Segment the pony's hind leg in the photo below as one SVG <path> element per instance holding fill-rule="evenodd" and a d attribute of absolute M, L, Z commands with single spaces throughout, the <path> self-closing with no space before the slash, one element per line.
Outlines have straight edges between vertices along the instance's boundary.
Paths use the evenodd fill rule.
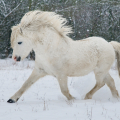
<path fill-rule="evenodd" d="M 105 85 L 103 78 L 103 74 L 102 73 L 98 73 L 96 74 L 95 75 L 96 81 L 96 85 L 95 86 L 91 91 L 86 94 L 85 99 L 92 99 L 93 94 L 98 90 Z"/>
<path fill-rule="evenodd" d="M 108 72 L 106 75 L 99 73 L 101 74 L 95 74 L 96 82 L 96 84 L 94 88 L 88 93 L 86 95 L 85 99 L 91 99 L 94 93 L 98 90 L 105 85 L 106 82 L 107 85 L 110 89 L 113 96 L 117 98 L 119 97 L 118 91 L 116 90 L 115 83 L 113 79 Z"/>
<path fill-rule="evenodd" d="M 104 80 L 107 85 L 110 89 L 113 96 L 114 97 L 118 98 L 119 96 L 117 89 L 116 91 L 115 83 L 113 79 L 110 75 L 109 72 L 105 77 L 105 79 Z"/>

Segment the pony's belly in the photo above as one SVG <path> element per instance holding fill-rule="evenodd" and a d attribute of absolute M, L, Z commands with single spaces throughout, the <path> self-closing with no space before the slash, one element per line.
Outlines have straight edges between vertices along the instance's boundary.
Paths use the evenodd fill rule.
<path fill-rule="evenodd" d="M 70 77 L 75 77 L 84 76 L 88 74 L 94 70 L 92 69 L 90 70 L 83 71 L 85 70 L 81 71 L 76 71 L 70 74 L 67 75 Z"/>
<path fill-rule="evenodd" d="M 74 77 L 77 76 L 75 77 L 82 76 L 86 75 L 93 71 L 96 65 L 95 64 L 93 65 L 89 65 L 85 67 L 77 67 L 68 71 L 68 76 L 73 77 Z"/>

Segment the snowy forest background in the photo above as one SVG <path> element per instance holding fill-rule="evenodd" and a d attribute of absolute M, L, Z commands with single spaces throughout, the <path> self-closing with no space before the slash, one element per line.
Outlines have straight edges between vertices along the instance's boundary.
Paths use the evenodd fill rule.
<path fill-rule="evenodd" d="M 59 14 L 63 15 L 63 17 L 67 18 L 69 26 L 70 24 L 73 28 L 74 33 L 69 37 L 73 38 L 75 40 L 81 39 L 92 36 L 99 36 L 104 38 L 108 41 L 119 41 L 120 43 L 120 0 L 0 0 L 0 58 L 12 57 L 11 56 L 12 51 L 10 47 L 10 43 L 11 27 L 19 23 L 21 18 L 26 12 L 37 9 L 45 11 L 53 11 Z M 31 57 L 32 59 L 35 55 L 31 53 Z"/>

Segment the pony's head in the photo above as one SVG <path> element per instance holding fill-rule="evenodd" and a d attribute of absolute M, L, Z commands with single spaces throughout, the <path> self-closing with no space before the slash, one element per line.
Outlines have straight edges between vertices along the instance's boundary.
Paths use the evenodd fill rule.
<path fill-rule="evenodd" d="M 57 14 L 53 12 L 45 12 L 37 10 L 35 11 L 31 11 L 25 14 L 21 20 L 21 21 L 18 25 L 13 27 L 12 29 L 11 40 L 11 45 L 13 49 L 13 59 L 17 61 L 21 61 L 20 60 L 25 58 L 30 52 L 33 48 L 34 42 L 39 40 L 40 41 L 44 42 L 44 35 L 45 36 L 47 36 L 47 32 L 46 34 L 41 33 L 45 30 L 45 27 L 50 28 L 52 28 L 52 32 L 53 31 L 57 32 L 55 33 L 63 37 L 65 37 L 70 33 L 72 33 L 72 31 L 71 27 L 65 25 L 67 21 L 67 20 L 60 15 Z M 41 37 L 42 35 L 43 37 Z"/>
<path fill-rule="evenodd" d="M 31 50 L 32 52 L 32 40 L 31 42 L 30 37 L 24 34 L 23 34 L 22 30 L 19 26 L 15 26 L 12 28 L 11 41 L 11 46 L 13 49 L 13 53 L 12 57 L 15 61 L 19 61 L 22 60 L 27 57 L 30 52 Z"/>

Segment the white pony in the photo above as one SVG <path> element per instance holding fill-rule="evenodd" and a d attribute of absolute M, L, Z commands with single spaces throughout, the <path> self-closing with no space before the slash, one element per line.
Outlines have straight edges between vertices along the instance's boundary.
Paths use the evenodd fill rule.
<path fill-rule="evenodd" d="M 110 89 L 113 96 L 115 97 L 119 97 L 118 92 L 116 89 L 115 84 L 113 79 L 108 72 L 115 59 L 116 56 L 117 58 L 119 75 L 120 73 L 120 44 L 116 42 L 113 42 L 109 43 L 105 40 L 103 38 L 97 37 L 90 37 L 86 39 L 74 41 L 70 38 L 67 35 L 72 32 L 71 28 L 67 26 L 65 26 L 66 22 L 66 19 L 62 18 L 61 16 L 56 14 L 53 12 L 45 12 L 37 10 L 38 11 L 33 11 L 26 13 L 23 17 L 21 21 L 18 25 L 12 27 L 11 41 L 11 45 L 13 49 L 13 54 L 12 58 L 17 61 L 23 60 L 29 54 L 31 50 L 35 50 L 35 65 L 34 69 L 32 73 L 25 83 L 23 85 L 8 101 L 9 103 L 13 103 L 17 101 L 26 90 L 39 79 L 47 75 L 51 75 L 57 78 L 58 81 L 61 89 L 61 92 L 66 96 L 68 100 L 73 99 L 73 97 L 69 92 L 67 85 L 67 78 L 70 77 L 79 76 L 83 76 L 91 72 L 92 71 L 94 71 L 96 80 L 96 84 L 92 90 L 85 96 L 85 99 L 91 99 L 94 93 L 106 84 L 107 84 Z"/>

